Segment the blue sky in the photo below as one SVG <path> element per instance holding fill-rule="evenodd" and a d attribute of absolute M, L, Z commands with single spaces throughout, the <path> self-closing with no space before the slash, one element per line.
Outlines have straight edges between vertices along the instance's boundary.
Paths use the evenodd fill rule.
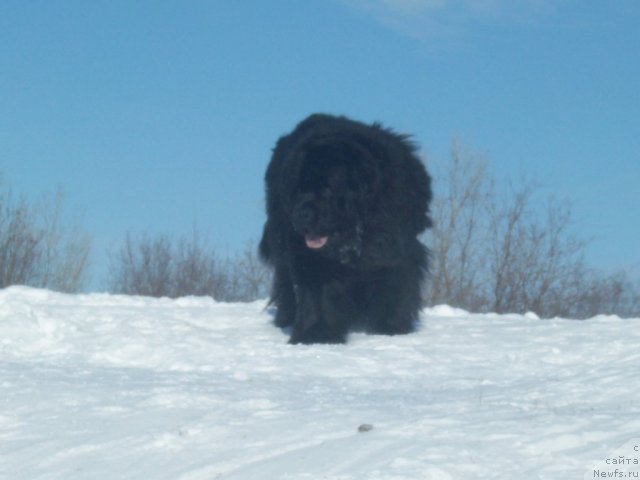
<path fill-rule="evenodd" d="M 445 161 L 454 136 L 472 149 L 488 155 L 499 178 L 536 177 L 548 192 L 574 202 L 577 235 L 594 239 L 588 250 L 589 263 L 605 269 L 640 268 L 640 2 L 633 0 L 600 1 L 492 0 L 337 0 L 85 1 L 7 0 L 0 2 L 0 171 L 16 192 L 32 198 L 61 186 L 67 194 L 67 213 L 80 216 L 94 239 L 92 287 L 101 289 L 108 248 L 117 247 L 127 232 L 189 233 L 196 223 L 223 254 L 233 253 L 259 237 L 264 219 L 263 173 L 276 139 L 309 113 L 317 111 L 345 114 L 367 122 L 376 120 L 412 135 L 421 146 L 428 166 L 436 171 Z"/>

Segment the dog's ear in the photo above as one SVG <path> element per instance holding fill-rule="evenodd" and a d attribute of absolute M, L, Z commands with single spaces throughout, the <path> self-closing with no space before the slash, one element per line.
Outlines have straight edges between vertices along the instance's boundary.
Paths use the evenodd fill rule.
<path fill-rule="evenodd" d="M 397 200 L 397 218 L 408 227 L 409 233 L 416 235 L 431 227 L 432 223 L 429 212 L 429 206 L 432 200 L 431 179 L 418 155 L 418 146 L 412 141 L 410 136 L 396 133 L 392 130 L 383 128 L 379 125 L 373 125 L 384 133 L 386 139 L 384 143 L 386 150 L 386 155 L 396 160 L 390 163 L 397 166 L 393 168 L 396 176 L 396 186 L 397 190 L 394 196 Z"/>
<path fill-rule="evenodd" d="M 267 210 L 269 214 L 274 213 L 279 214 L 278 210 L 282 208 L 282 202 L 288 200 L 284 198 L 278 198 L 277 191 L 281 195 L 290 196 L 291 184 L 296 182 L 299 172 L 300 162 L 292 161 L 292 156 L 296 154 L 299 145 L 305 141 L 310 135 L 320 132 L 334 121 L 334 117 L 323 114 L 312 114 L 298 124 L 292 132 L 279 138 L 272 152 L 272 156 L 265 175 L 265 180 L 267 191 Z"/>

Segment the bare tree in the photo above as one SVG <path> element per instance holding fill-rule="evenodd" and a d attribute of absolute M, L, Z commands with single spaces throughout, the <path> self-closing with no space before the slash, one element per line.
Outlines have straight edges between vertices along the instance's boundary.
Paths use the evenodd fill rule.
<path fill-rule="evenodd" d="M 488 163 L 482 156 L 464 150 L 459 141 L 454 139 L 451 150 L 451 162 L 448 169 L 440 180 L 434 183 L 437 189 L 432 208 L 432 214 L 434 225 L 429 243 L 433 253 L 431 258 L 430 299 L 431 303 L 447 303 L 475 310 L 481 310 L 486 304 L 485 284 L 486 254 L 483 250 L 486 240 L 488 219 L 486 213 L 493 194 L 493 186 L 489 176 Z"/>
<path fill-rule="evenodd" d="M 86 279 L 91 241 L 89 235 L 78 225 L 63 224 L 63 210 L 64 196 L 60 191 L 53 197 L 44 197 L 38 202 L 31 204 L 22 198 L 15 200 L 10 190 L 4 184 L 0 184 L 0 287 L 19 284 L 68 292 L 74 292 L 81 289 Z"/>
<path fill-rule="evenodd" d="M 426 295 L 429 304 L 446 303 L 473 311 L 520 312 L 534 311 L 542 317 L 564 316 L 583 318 L 600 313 L 613 313 L 623 315 L 640 315 L 640 289 L 625 274 L 604 275 L 585 265 L 584 253 L 587 242 L 572 235 L 571 230 L 573 216 L 570 204 L 556 199 L 541 199 L 541 187 L 534 182 L 526 181 L 499 194 L 485 158 L 462 148 L 459 142 L 454 140 L 451 151 L 451 161 L 445 174 L 435 181 L 436 193 L 433 205 L 434 227 L 427 242 L 431 248 L 431 278 Z"/>
<path fill-rule="evenodd" d="M 490 269 L 493 290 L 491 309 L 499 313 L 533 311 L 543 316 L 554 316 L 571 291 L 567 281 L 576 277 L 576 273 L 584 270 L 583 252 L 586 243 L 575 238 L 569 231 L 572 221 L 572 210 L 569 204 L 552 199 L 545 203 L 537 201 L 537 187 L 532 184 L 527 184 L 510 196 L 506 202 L 493 202 L 490 209 L 491 223 L 489 249 Z M 559 297 L 560 292 L 566 292 Z"/>

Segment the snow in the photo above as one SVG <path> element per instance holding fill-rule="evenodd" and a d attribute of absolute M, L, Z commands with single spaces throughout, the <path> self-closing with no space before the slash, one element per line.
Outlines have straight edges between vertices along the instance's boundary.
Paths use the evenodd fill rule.
<path fill-rule="evenodd" d="M 0 290 L 0 479 L 176 479 L 187 480 L 278 479 L 383 480 L 496 478 L 505 479 L 611 478 L 615 470 L 637 479 L 640 455 L 640 320 L 601 316 L 585 321 L 539 319 L 534 315 L 477 315 L 442 305 L 423 311 L 421 329 L 415 334 L 393 337 L 353 334 L 346 345 L 288 346 L 286 333 L 271 325 L 272 314 L 264 301 L 246 304 L 220 304 L 209 298 L 157 299 L 100 294 L 68 295 L 21 287 Z"/>

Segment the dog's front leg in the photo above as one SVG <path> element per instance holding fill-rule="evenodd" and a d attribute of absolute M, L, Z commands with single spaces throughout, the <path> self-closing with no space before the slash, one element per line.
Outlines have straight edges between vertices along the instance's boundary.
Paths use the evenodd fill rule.
<path fill-rule="evenodd" d="M 310 286 L 299 285 L 296 290 L 297 296 L 297 314 L 290 340 L 291 344 L 336 343 L 344 343 L 351 314 L 348 301 L 335 285 L 325 284 Z"/>

